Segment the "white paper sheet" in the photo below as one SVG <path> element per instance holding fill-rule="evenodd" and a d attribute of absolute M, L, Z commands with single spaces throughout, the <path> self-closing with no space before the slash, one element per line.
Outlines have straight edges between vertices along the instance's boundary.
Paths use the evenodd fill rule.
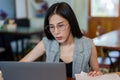
<path fill-rule="evenodd" d="M 75 76 L 76 80 L 120 80 L 120 77 L 116 74 L 105 74 L 100 76 L 92 77 L 87 75 L 87 73 L 83 72 L 79 73 L 81 74 L 75 74 Z"/>

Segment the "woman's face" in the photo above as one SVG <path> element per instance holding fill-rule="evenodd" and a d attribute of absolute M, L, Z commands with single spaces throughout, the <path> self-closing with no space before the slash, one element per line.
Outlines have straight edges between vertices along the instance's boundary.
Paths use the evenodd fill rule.
<path fill-rule="evenodd" d="M 49 29 L 51 33 L 54 37 L 59 43 L 63 43 L 67 41 L 71 34 L 70 27 L 70 26 L 67 20 L 59 15 L 55 14 L 53 15 L 49 18 Z"/>

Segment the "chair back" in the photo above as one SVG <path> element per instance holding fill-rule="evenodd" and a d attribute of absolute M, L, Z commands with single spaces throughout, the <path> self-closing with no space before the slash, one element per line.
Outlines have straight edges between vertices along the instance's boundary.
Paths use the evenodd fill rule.
<path fill-rule="evenodd" d="M 16 23 L 19 28 L 19 26 L 26 27 L 30 27 L 30 20 L 27 18 L 22 18 L 20 19 L 16 19 Z"/>

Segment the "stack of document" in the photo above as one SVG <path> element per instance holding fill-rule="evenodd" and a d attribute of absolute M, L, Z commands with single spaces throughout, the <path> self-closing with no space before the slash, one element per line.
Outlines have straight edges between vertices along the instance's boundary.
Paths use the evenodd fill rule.
<path fill-rule="evenodd" d="M 75 74 L 75 76 L 76 80 L 120 80 L 120 77 L 116 74 L 106 74 L 99 76 L 91 77 L 93 76 L 88 76 L 88 74 L 84 72 L 79 73 L 81 74 Z"/>

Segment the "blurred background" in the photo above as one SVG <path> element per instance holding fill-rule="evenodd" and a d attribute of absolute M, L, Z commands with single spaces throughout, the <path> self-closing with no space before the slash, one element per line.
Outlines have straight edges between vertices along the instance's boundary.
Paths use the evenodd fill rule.
<path fill-rule="evenodd" d="M 92 39 L 93 39 L 94 42 L 97 48 L 98 54 L 98 59 L 100 67 L 101 67 L 104 72 L 115 71 L 119 71 L 120 65 L 119 61 L 120 59 L 120 14 L 120 1 L 118 0 L 69 0 L 0 0 L 0 61 L 17 61 L 21 59 L 23 57 L 41 40 L 44 35 L 43 29 L 44 17 L 48 8 L 54 3 L 57 2 L 61 2 L 63 1 L 68 3 L 73 9 L 77 17 L 80 28 L 84 35 Z M 45 56 L 41 56 L 37 61 L 44 60 Z M 116 34 L 111 34 L 111 33 L 115 33 Z"/>

